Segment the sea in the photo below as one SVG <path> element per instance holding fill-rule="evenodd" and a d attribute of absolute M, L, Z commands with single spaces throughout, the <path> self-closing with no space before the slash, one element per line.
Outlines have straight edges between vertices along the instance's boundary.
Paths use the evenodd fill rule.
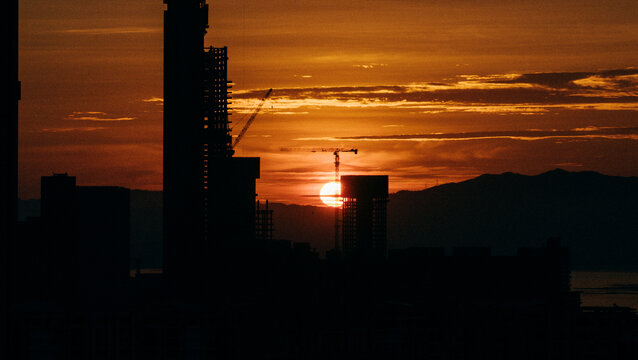
<path fill-rule="evenodd" d="M 571 276 L 571 287 L 573 291 L 577 291 L 581 293 L 581 306 L 614 306 L 629 307 L 634 309 L 638 309 L 638 271 L 625 272 L 617 271 L 572 271 Z"/>

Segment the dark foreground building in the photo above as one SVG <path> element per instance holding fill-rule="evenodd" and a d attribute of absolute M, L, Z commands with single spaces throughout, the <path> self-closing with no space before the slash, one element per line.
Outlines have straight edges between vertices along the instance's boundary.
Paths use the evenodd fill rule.
<path fill-rule="evenodd" d="M 129 286 L 131 262 L 130 257 L 130 190 L 122 187 L 108 186 L 77 186 L 78 212 L 78 271 L 79 285 L 83 292 L 85 297 L 91 297 L 96 301 L 106 302 L 110 304 L 122 304 L 126 301 L 125 296 Z"/>
<path fill-rule="evenodd" d="M 364 261 L 360 259 L 320 260 L 307 251 L 279 243 L 274 247 L 263 246 L 259 253 L 245 252 L 242 257 L 215 257 L 211 267 L 224 275 L 209 280 L 214 295 L 208 303 L 193 301 L 175 302 L 162 276 L 142 274 L 130 279 L 122 294 L 113 289 L 110 294 L 128 299 L 124 305 L 113 301 L 106 305 L 97 298 L 82 295 L 84 290 L 68 300 L 73 306 L 60 307 L 35 294 L 19 303 L 15 333 L 21 358 L 42 359 L 377 359 L 635 359 L 638 354 L 638 321 L 633 310 L 621 308 L 580 308 L 578 293 L 570 292 L 567 251 L 554 242 L 545 248 L 521 250 L 517 256 L 492 256 L 484 249 L 411 248 L 391 251 L 386 260 Z"/>
<path fill-rule="evenodd" d="M 53 309 L 62 310 L 74 309 L 89 304 L 109 306 L 123 303 L 130 277 L 130 192 L 127 188 L 104 186 L 76 186 L 76 177 L 65 174 L 41 177 L 41 217 L 31 218 L 19 224 L 19 241 L 14 248 L 16 289 L 14 297 L 24 302 L 33 299 L 49 302 Z"/>
<path fill-rule="evenodd" d="M 95 351 L 101 346 L 118 348 L 105 330 L 113 326 L 123 326 L 116 321 L 129 312 L 130 274 L 130 190 L 119 187 L 76 186 L 76 177 L 63 174 L 42 177 L 41 188 L 41 216 L 19 223 L 17 241 L 12 253 L 13 261 L 12 279 L 14 284 L 12 296 L 14 321 L 12 329 L 15 359 L 61 359 L 110 358 L 95 355 Z"/>
<path fill-rule="evenodd" d="M 346 191 L 357 210 L 352 212 L 352 251 L 378 251 L 380 256 L 317 258 L 308 247 L 255 237 L 255 180 L 259 175 L 258 158 L 234 158 L 228 129 L 226 48 L 202 48 L 209 10 L 204 0 L 165 0 L 165 89 L 164 168 L 165 274 L 138 274 L 132 278 L 124 276 L 128 255 L 128 190 L 119 188 L 77 188 L 74 178 L 61 174 L 43 180 L 42 217 L 23 224 L 19 252 L 14 261 L 21 269 L 14 272 L 22 290 L 16 296 L 12 332 L 18 359 L 384 359 L 638 359 L 637 317 L 631 310 L 611 308 L 582 311 L 577 293 L 570 292 L 568 251 L 555 241 L 540 249 L 522 249 L 517 256 L 495 257 L 486 248 L 458 249 L 422 248 L 395 250 L 384 256 L 387 245 L 378 225 L 381 209 L 375 210 L 374 199 L 387 198 L 387 177 L 367 191 L 367 180 Z"/>
<path fill-rule="evenodd" d="M 178 288 L 177 293 L 184 293 L 195 289 L 204 290 L 209 263 L 214 253 L 223 249 L 252 247 L 255 237 L 255 181 L 259 176 L 259 158 L 235 158 L 232 147 L 228 116 L 229 82 L 227 78 L 227 48 L 204 48 L 204 37 L 208 28 L 208 6 L 204 0 L 165 0 L 164 46 L 164 271 L 170 282 Z"/>

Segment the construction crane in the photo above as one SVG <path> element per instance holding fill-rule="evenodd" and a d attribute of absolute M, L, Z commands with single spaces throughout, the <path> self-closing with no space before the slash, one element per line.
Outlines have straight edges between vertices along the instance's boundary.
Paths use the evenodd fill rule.
<path fill-rule="evenodd" d="M 238 135 L 234 140 L 231 147 L 235 148 L 236 146 L 243 137 L 252 123 L 253 122 L 263 106 L 266 100 L 270 95 L 273 89 L 271 87 L 260 101 L 258 105 Z"/>
<path fill-rule="evenodd" d="M 325 147 L 327 148 L 299 147 L 283 147 L 279 150 L 289 152 L 331 152 L 336 157 L 334 162 L 335 166 L 335 182 L 339 182 L 340 177 L 339 173 L 340 159 L 339 153 L 344 152 L 352 152 L 357 155 L 359 149 L 353 148 L 333 148 Z"/>
<path fill-rule="evenodd" d="M 289 148 L 283 147 L 279 150 L 283 151 L 302 152 L 331 152 L 336 157 L 334 162 L 335 166 L 335 183 L 339 185 L 340 190 L 340 158 L 339 153 L 344 152 L 351 152 L 355 154 L 359 153 L 357 148 L 352 148 Z M 335 212 L 334 214 L 335 218 L 334 225 L 335 231 L 334 236 L 335 246 L 335 250 L 339 250 L 339 206 L 335 206 Z M 335 204 L 338 204 L 338 196 L 339 195 L 335 194 Z"/>

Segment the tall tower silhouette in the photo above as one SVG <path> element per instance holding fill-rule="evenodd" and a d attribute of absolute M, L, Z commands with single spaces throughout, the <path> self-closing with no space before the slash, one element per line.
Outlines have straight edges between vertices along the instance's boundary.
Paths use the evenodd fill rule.
<path fill-rule="evenodd" d="M 231 143 L 228 106 L 229 88 L 227 77 L 227 48 L 204 47 L 204 37 L 208 28 L 208 5 L 205 0 L 163 0 L 167 6 L 164 17 L 164 190 L 164 270 L 169 280 L 185 288 L 201 285 L 214 254 L 229 248 L 250 246 L 254 241 L 255 217 L 255 182 L 259 175 L 259 158 L 235 158 Z"/>
<path fill-rule="evenodd" d="M 15 239 L 17 215 L 17 191 L 18 187 L 17 176 L 18 150 L 18 102 L 20 98 L 20 83 L 18 79 L 18 0 L 9 0 L 3 7 L 3 22 L 2 29 L 5 47 L 2 56 L 6 67 L 3 73 L 3 82 L 5 89 L 4 104 L 0 121 L 0 276 L 0 355 L 10 356 L 8 350 L 9 343 L 8 339 L 9 307 L 11 255 L 12 244 Z"/>

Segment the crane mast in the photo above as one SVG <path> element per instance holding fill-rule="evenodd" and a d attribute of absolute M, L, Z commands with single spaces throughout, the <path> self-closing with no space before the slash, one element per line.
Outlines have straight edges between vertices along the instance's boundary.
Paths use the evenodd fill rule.
<path fill-rule="evenodd" d="M 352 152 L 357 155 L 358 149 L 348 149 L 338 148 L 334 150 L 333 154 L 335 157 L 335 181 L 339 186 L 339 196 L 341 192 L 340 176 L 339 167 L 340 163 L 340 159 L 339 152 Z M 342 205 L 340 206 L 335 206 L 334 213 L 334 234 L 335 250 L 339 250 L 340 226 L 339 221 L 339 210 Z M 337 194 L 334 195 L 337 196 Z"/>
<path fill-rule="evenodd" d="M 339 190 L 340 188 L 340 152 L 351 152 L 355 154 L 358 154 L 358 149 L 354 148 L 291 148 L 283 147 L 279 150 L 283 151 L 304 152 L 332 152 L 335 157 L 334 166 L 335 164 L 335 183 L 339 184 Z M 339 231 L 340 227 L 339 220 L 339 212 L 340 206 L 336 205 L 334 211 L 334 234 L 335 250 L 339 250 Z M 338 199 L 334 199 L 337 204 Z M 335 198 L 339 196 L 335 194 Z"/>

